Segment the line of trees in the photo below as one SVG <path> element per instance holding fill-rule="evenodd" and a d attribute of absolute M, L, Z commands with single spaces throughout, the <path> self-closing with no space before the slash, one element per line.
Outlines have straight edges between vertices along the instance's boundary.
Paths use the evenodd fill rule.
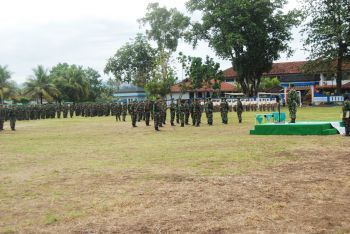
<path fill-rule="evenodd" d="M 205 41 L 216 53 L 221 58 L 230 60 L 233 68 L 238 72 L 238 81 L 244 93 L 250 96 L 256 95 L 259 89 L 262 74 L 270 71 L 273 61 L 278 59 L 282 52 L 291 53 L 288 43 L 291 39 L 291 28 L 299 22 L 299 13 L 295 10 L 285 13 L 282 10 L 286 2 L 282 0 L 259 0 L 255 1 L 237 0 L 189 0 L 186 5 L 190 12 L 200 11 L 202 17 L 200 21 L 195 21 L 174 8 L 168 9 L 164 7 L 160 7 L 158 3 L 153 3 L 148 6 L 145 16 L 138 21 L 146 28 L 144 36 L 140 34 L 133 40 L 118 50 L 114 56 L 109 59 L 105 69 L 105 74 L 113 74 L 118 81 L 132 83 L 145 88 L 148 92 L 163 95 L 169 93 L 170 87 L 176 80 L 176 75 L 172 66 L 173 62 L 173 56 L 180 40 L 184 40 L 196 47 L 199 41 Z M 209 58 L 204 62 L 202 58 L 193 58 L 180 54 L 178 59 L 187 77 L 192 82 L 192 88 L 199 88 L 203 86 L 211 86 L 213 81 L 214 88 L 220 87 L 220 83 L 223 79 L 223 75 L 219 65 Z M 151 43 L 157 45 L 152 48 Z"/>
<path fill-rule="evenodd" d="M 29 76 L 26 82 L 24 83 L 23 88 L 19 88 L 15 82 L 11 80 L 11 73 L 7 66 L 0 66 L 0 100 L 3 104 L 4 100 L 11 99 L 20 102 L 27 102 L 30 100 L 36 100 L 38 104 L 42 104 L 43 101 L 60 103 L 65 102 L 84 102 L 107 101 L 111 101 L 114 88 L 114 81 L 103 82 L 99 73 L 95 70 L 91 68 L 83 68 L 82 66 L 72 65 L 65 63 L 60 63 L 53 67 L 49 70 L 40 65 L 32 70 L 33 74 Z"/>
<path fill-rule="evenodd" d="M 153 3 L 148 6 L 145 16 L 139 21 L 146 30 L 144 36 L 140 34 L 134 40 L 118 50 L 116 54 L 110 58 L 105 70 L 106 74 L 113 74 L 118 81 L 132 83 L 143 87 L 151 93 L 163 94 L 168 93 L 170 87 L 176 79 L 176 75 L 172 66 L 174 53 L 180 40 L 184 40 L 196 47 L 199 41 L 204 41 L 213 49 L 218 56 L 231 62 L 233 70 L 237 71 L 239 85 L 244 93 L 249 96 L 256 96 L 261 86 L 261 82 L 266 83 L 266 79 L 262 79 L 262 75 L 270 71 L 274 61 L 278 60 L 283 52 L 289 56 L 293 53 L 289 45 L 292 38 L 291 30 L 302 22 L 303 28 L 302 32 L 307 34 L 303 48 L 310 52 L 309 63 L 306 68 L 310 72 L 317 73 L 328 71 L 332 68 L 337 76 L 337 91 L 341 93 L 342 65 L 350 60 L 350 0 L 305 0 L 301 10 L 294 9 L 287 12 L 284 10 L 287 0 L 188 0 L 186 4 L 187 10 L 191 13 L 200 12 L 201 20 L 194 20 L 173 8 L 160 7 L 158 3 Z M 199 80 L 206 80 L 208 75 L 193 69 L 202 62 L 200 58 L 192 58 L 192 72 L 185 73 L 195 86 L 207 85 Z M 184 60 L 179 59 L 180 64 L 183 65 Z M 151 43 L 157 44 L 153 49 Z"/>
<path fill-rule="evenodd" d="M 191 87 L 184 86 L 180 89 L 199 88 L 204 85 L 218 88 L 223 79 L 219 64 L 209 57 L 205 59 L 187 56 L 181 53 L 176 59 L 175 56 L 180 41 L 184 41 L 196 47 L 199 41 L 206 42 L 215 52 L 219 57 L 230 61 L 233 69 L 237 71 L 239 86 L 246 95 L 255 97 L 261 86 L 266 86 L 266 81 L 261 76 L 271 70 L 273 62 L 279 59 L 282 53 L 293 54 L 288 42 L 292 39 L 291 29 L 302 22 L 303 30 L 306 36 L 304 46 L 310 53 L 310 61 L 306 68 L 309 72 L 332 71 L 336 74 L 337 92 L 341 92 L 342 69 L 345 62 L 350 62 L 350 0 L 304 0 L 302 10 L 284 11 L 287 0 L 188 0 L 186 4 L 187 10 L 192 14 L 199 11 L 201 18 L 197 21 L 173 8 L 162 7 L 157 3 L 149 4 L 145 16 L 138 21 L 145 31 L 120 48 L 108 61 L 103 72 L 113 75 L 115 83 L 130 83 L 142 87 L 152 95 L 160 95 L 164 96 L 170 92 L 170 88 L 178 80 L 175 67 L 176 60 L 180 63 L 184 74 L 192 83 Z M 109 90 L 103 85 L 98 72 L 90 68 L 86 69 L 75 65 L 59 64 L 48 71 L 39 66 L 33 70 L 33 75 L 25 84 L 23 94 L 35 98 L 41 103 L 43 99 L 58 101 L 67 100 L 75 102 L 89 100 L 93 101 L 103 96 L 108 97 Z M 11 74 L 6 66 L 0 67 L 0 101 L 14 95 L 16 89 L 14 83 L 10 81 Z"/>

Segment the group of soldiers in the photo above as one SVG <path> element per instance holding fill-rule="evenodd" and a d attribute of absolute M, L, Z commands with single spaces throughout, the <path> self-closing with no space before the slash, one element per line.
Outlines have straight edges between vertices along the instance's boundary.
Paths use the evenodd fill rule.
<path fill-rule="evenodd" d="M 166 102 L 160 98 L 155 101 L 148 100 L 144 101 L 139 101 L 135 100 L 129 103 L 93 103 L 71 104 L 51 104 L 23 106 L 4 106 L 0 105 L 0 132 L 4 129 L 4 122 L 9 120 L 11 129 L 15 132 L 16 120 L 32 120 L 60 118 L 73 118 L 73 116 L 92 117 L 111 116 L 115 116 L 116 121 L 126 121 L 126 117 L 129 113 L 133 127 L 137 127 L 137 122 L 145 121 L 146 126 L 150 126 L 150 121 L 153 120 L 155 130 L 159 132 L 159 128 L 166 124 L 167 116 L 167 108 L 170 112 L 170 125 L 175 127 L 175 123 L 183 127 L 190 124 L 194 126 L 199 127 L 202 121 L 203 114 L 205 114 L 208 125 L 213 125 L 213 114 L 216 109 L 210 97 L 203 101 L 199 99 L 189 100 L 183 100 L 179 99 L 175 101 L 172 99 L 169 107 Z M 254 110 L 255 107 L 243 104 L 239 97 L 235 103 L 231 108 L 226 99 L 222 97 L 218 110 L 220 111 L 222 123 L 227 125 L 228 121 L 228 112 L 231 110 L 237 112 L 239 123 L 242 123 L 242 113 L 245 111 Z M 291 123 L 296 123 L 296 118 L 297 108 L 299 101 L 297 93 L 293 87 L 288 93 L 288 107 L 291 120 Z M 350 122 L 350 103 L 348 97 L 345 95 L 343 110 L 343 122 L 345 126 L 346 135 L 349 136 Z M 269 109 L 268 106 L 274 109 L 274 105 L 263 105 L 255 110 L 262 110 Z"/>
<path fill-rule="evenodd" d="M 57 104 L 31 105 L 27 106 L 4 106 L 0 105 L 0 131 L 3 130 L 4 122 L 6 121 L 10 121 L 11 130 L 15 131 L 16 121 L 29 120 L 33 120 L 61 118 L 73 118 L 73 116 L 92 117 L 110 116 L 111 115 L 116 116 L 116 119 L 120 121 L 122 120 L 125 121 L 127 113 L 127 105 L 119 103 L 85 103 L 81 104 L 63 104 L 65 105 Z"/>
<path fill-rule="evenodd" d="M 195 99 L 191 101 L 178 99 L 175 103 L 173 98 L 169 106 L 170 114 L 170 122 L 171 126 L 175 126 L 175 121 L 182 127 L 190 124 L 190 117 L 192 126 L 199 127 L 201 123 L 203 112 L 206 116 L 208 125 L 213 125 L 213 118 L 214 106 L 210 97 L 204 101 L 203 105 L 199 99 Z M 154 127 L 156 131 L 160 130 L 159 128 L 166 124 L 168 106 L 165 101 L 160 98 L 156 98 L 158 99 L 154 102 L 148 100 L 144 101 L 133 100 L 128 106 L 128 110 L 131 117 L 132 126 L 137 127 L 136 123 L 144 119 L 146 126 L 150 126 L 150 120 L 154 120 Z M 223 125 L 228 123 L 228 118 L 229 106 L 225 98 L 223 98 L 220 104 L 220 111 Z M 236 109 L 239 121 L 239 123 L 242 123 L 242 117 L 243 107 L 242 102 L 238 98 Z"/>

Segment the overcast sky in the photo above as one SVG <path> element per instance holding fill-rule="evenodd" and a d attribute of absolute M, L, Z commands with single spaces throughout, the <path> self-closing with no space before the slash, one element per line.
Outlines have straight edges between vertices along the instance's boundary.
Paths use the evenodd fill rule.
<path fill-rule="evenodd" d="M 8 65 L 14 80 L 19 83 L 24 82 L 31 73 L 33 68 L 40 64 L 50 68 L 58 63 L 63 62 L 91 67 L 99 71 L 104 78 L 103 71 L 107 59 L 113 55 L 120 47 L 132 38 L 139 32 L 143 32 L 136 20 L 143 17 L 147 6 L 153 0 L 5 0 L 1 2 L 0 27 L 0 65 Z M 280 61 L 291 61 L 304 60 L 307 56 L 302 50 L 301 38 L 297 29 L 293 31 L 294 39 L 290 46 L 295 50 L 294 55 L 288 59 L 283 56 Z M 215 53 L 203 43 L 195 50 L 185 43 L 181 43 L 178 49 L 188 55 L 204 57 L 207 55 L 215 57 Z M 182 12 L 186 11 L 184 6 L 185 0 L 159 0 L 158 2 L 163 6 L 178 8 Z M 223 70 L 230 66 L 230 62 L 219 60 Z M 287 9 L 291 9 L 297 6 L 296 0 L 290 0 Z M 179 71 L 179 79 L 181 75 Z"/>

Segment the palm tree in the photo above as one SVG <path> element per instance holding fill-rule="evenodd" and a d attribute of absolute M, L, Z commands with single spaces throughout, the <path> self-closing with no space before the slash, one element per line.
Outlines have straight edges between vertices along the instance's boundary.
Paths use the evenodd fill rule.
<path fill-rule="evenodd" d="M 55 85 L 52 83 L 47 71 L 42 65 L 37 66 L 39 67 L 33 69 L 33 71 L 34 75 L 30 77 L 29 78 L 27 82 L 25 84 L 25 94 L 28 95 L 33 98 L 36 98 L 38 103 L 42 104 L 43 103 L 43 99 L 45 99 L 49 101 L 58 96 L 59 92 Z"/>
<path fill-rule="evenodd" d="M 5 66 L 1 66 L 0 64 L 0 103 L 2 104 L 4 103 L 4 99 L 13 95 L 14 95 L 15 91 L 15 83 L 10 81 L 11 77 L 11 73 L 8 69 L 6 65 Z"/>
<path fill-rule="evenodd" d="M 59 89 L 63 95 L 64 98 L 69 99 L 69 100 L 74 102 L 86 100 L 88 97 L 90 89 L 90 85 L 85 73 L 83 69 L 80 67 L 73 65 L 65 69 L 65 71 L 59 76 L 54 78 L 54 82 Z"/>

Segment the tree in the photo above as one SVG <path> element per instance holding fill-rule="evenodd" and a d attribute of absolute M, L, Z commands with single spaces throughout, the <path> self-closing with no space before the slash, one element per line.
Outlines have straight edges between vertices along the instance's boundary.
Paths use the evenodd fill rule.
<path fill-rule="evenodd" d="M 291 52 L 287 42 L 291 40 L 291 28 L 298 23 L 298 13 L 295 11 L 291 11 L 285 14 L 282 9 L 286 2 L 286 0 L 226 0 L 188 0 L 187 7 L 191 12 L 198 11 L 202 13 L 201 21 L 192 23 L 192 33 L 186 38 L 196 46 L 199 40 L 204 40 L 208 42 L 210 47 L 214 49 L 217 55 L 225 59 L 229 59 L 232 64 L 232 68 L 238 72 L 238 81 L 243 90 L 246 95 L 252 96 L 256 95 L 259 87 L 262 74 L 271 70 L 273 61 L 279 58 L 281 52 Z"/>
<path fill-rule="evenodd" d="M 342 78 L 343 73 L 342 70 L 344 60 L 350 60 L 350 0 L 306 0 L 304 2 L 303 11 L 305 23 L 303 26 L 303 32 L 307 34 L 307 38 L 304 43 L 305 47 L 310 51 L 310 59 L 316 70 L 319 70 L 325 67 L 330 71 L 334 70 L 336 74 L 336 79 L 337 93 L 341 94 Z M 334 63 L 336 60 L 336 66 Z"/>
<path fill-rule="evenodd" d="M 15 94 L 16 89 L 16 85 L 13 81 L 9 80 L 11 79 L 11 72 L 9 71 L 7 66 L 1 66 L 0 64 L 0 103 L 2 104 L 4 103 L 4 99 L 11 97 Z"/>
<path fill-rule="evenodd" d="M 29 96 L 32 98 L 36 98 L 37 102 L 41 104 L 43 103 L 43 99 L 47 99 L 45 100 L 50 101 L 52 100 L 59 95 L 59 92 L 55 85 L 52 82 L 49 77 L 48 72 L 42 65 L 38 65 L 36 69 L 35 67 L 33 70 L 34 75 L 30 76 L 27 82 L 25 82 L 25 90 L 24 94 Z"/>
<path fill-rule="evenodd" d="M 51 78 L 57 89 L 61 92 L 58 98 L 60 102 L 61 100 L 76 102 L 84 101 L 88 100 L 90 92 L 90 84 L 85 70 L 81 66 L 73 65 L 69 65 L 66 63 L 56 65 L 56 66 L 51 69 Z"/>
<path fill-rule="evenodd" d="M 198 57 L 192 57 L 190 58 L 191 64 L 189 71 L 189 75 L 192 85 L 192 89 L 197 89 L 201 88 L 205 86 L 210 89 L 214 89 L 216 91 L 220 90 L 220 85 L 224 78 L 223 72 L 220 69 L 220 65 L 219 63 L 215 63 L 213 59 L 208 56 L 207 56 L 205 61 L 203 64 L 202 58 Z"/>
<path fill-rule="evenodd" d="M 170 65 L 171 56 L 176 50 L 178 45 L 178 41 L 185 35 L 185 31 L 189 24 L 190 18 L 184 15 L 175 8 L 168 9 L 165 7 L 160 7 L 158 3 L 150 3 L 147 8 L 147 12 L 144 18 L 140 19 L 139 22 L 144 26 L 148 26 L 146 33 L 147 37 L 157 43 L 157 60 L 156 65 L 160 68 L 155 68 L 151 82 L 146 86 L 148 90 L 154 91 L 158 90 L 160 95 L 165 96 L 164 92 L 170 92 L 170 86 L 175 83 L 175 75 L 173 70 Z"/>
<path fill-rule="evenodd" d="M 272 88 L 274 88 L 280 85 L 280 80 L 276 77 L 264 77 L 261 79 L 261 83 L 260 87 L 262 90 L 266 90 Z"/>
<path fill-rule="evenodd" d="M 104 87 L 102 81 L 101 76 L 98 71 L 95 70 L 89 67 L 83 71 L 86 73 L 86 78 L 89 84 L 89 92 L 88 101 L 96 101 L 104 92 Z"/>
<path fill-rule="evenodd" d="M 119 49 L 114 56 L 109 59 L 104 71 L 107 74 L 112 73 L 116 80 L 122 82 L 131 83 L 137 86 L 144 87 L 151 78 L 152 72 L 156 63 L 156 52 L 151 46 L 143 35 L 139 34 L 132 42 L 128 43 Z"/>

